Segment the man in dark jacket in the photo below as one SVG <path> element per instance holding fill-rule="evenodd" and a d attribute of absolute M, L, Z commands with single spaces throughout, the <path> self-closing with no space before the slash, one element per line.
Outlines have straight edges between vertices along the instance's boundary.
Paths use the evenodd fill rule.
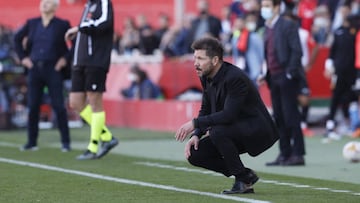
<path fill-rule="evenodd" d="M 72 87 L 70 95 L 70 106 L 80 113 L 80 116 L 91 126 L 90 142 L 85 152 L 77 157 L 78 160 L 85 160 L 101 158 L 105 155 L 114 147 L 118 144 L 118 141 L 112 134 L 105 125 L 105 114 L 103 106 L 102 95 L 105 90 L 106 78 L 110 65 L 110 59 L 112 47 L 112 42 L 114 29 L 113 16 L 113 9 L 111 0 L 88 0 L 79 26 L 73 27 L 67 31 L 65 38 L 71 40 L 77 33 L 75 46 L 72 73 Z M 101 141 L 101 149 L 98 148 Z"/>
<path fill-rule="evenodd" d="M 301 62 L 302 51 L 298 31 L 298 27 L 295 22 L 280 15 L 280 8 L 281 0 L 262 0 L 261 16 L 266 20 L 266 29 L 264 34 L 265 42 L 265 58 L 268 71 L 266 77 L 270 90 L 274 117 L 280 134 L 279 145 L 280 153 L 274 161 L 266 163 L 267 166 L 276 166 L 280 165 L 293 166 L 305 165 L 304 154 L 305 156 L 305 147 L 304 140 L 300 124 L 301 122 L 301 116 L 298 107 L 298 94 L 300 73 L 302 67 Z"/>
<path fill-rule="evenodd" d="M 209 4 L 208 0 L 198 0 L 197 3 L 197 8 L 199 13 L 197 17 L 191 22 L 191 25 L 186 41 L 189 53 L 191 51 L 191 47 L 190 47 L 192 42 L 200 38 L 207 36 L 211 36 L 216 38 L 220 38 L 220 34 L 222 30 L 221 22 L 220 19 L 215 16 L 211 15 L 209 11 Z"/>
<path fill-rule="evenodd" d="M 40 7 L 41 17 L 29 19 L 24 26 L 19 29 L 15 35 L 15 46 L 17 54 L 21 60 L 21 64 L 27 69 L 28 105 L 29 109 L 28 120 L 28 141 L 20 150 L 37 150 L 38 127 L 40 107 L 45 86 L 48 88 L 52 107 L 56 113 L 59 130 L 61 135 L 62 151 L 66 152 L 70 150 L 70 140 L 67 114 L 64 102 L 63 91 L 63 76 L 61 71 L 67 64 L 70 59 L 69 51 L 63 36 L 70 26 L 68 21 L 55 17 L 55 13 L 59 4 L 59 0 L 40 0 Z"/>
<path fill-rule="evenodd" d="M 350 21 L 352 16 L 349 16 L 350 10 L 350 5 L 346 4 L 341 6 L 344 21 L 341 26 L 333 32 L 334 40 L 330 49 L 329 55 L 326 61 L 326 70 L 333 70 L 326 74 L 333 83 L 332 93 L 330 102 L 328 119 L 326 123 L 326 127 L 327 131 L 324 140 L 326 142 L 334 139 L 336 140 L 341 139 L 341 135 L 336 132 L 336 125 L 335 116 L 339 106 L 341 106 L 343 115 L 346 120 L 350 119 L 349 111 L 349 107 L 352 102 L 357 102 L 358 98 L 352 88 L 355 82 L 357 74 L 357 71 L 355 67 L 355 56 L 356 28 Z"/>
<path fill-rule="evenodd" d="M 253 193 L 254 190 L 252 186 L 258 179 L 257 175 L 250 169 L 245 167 L 238 154 L 247 153 L 252 156 L 256 156 L 263 152 L 274 144 L 278 138 L 278 134 L 274 123 L 259 94 L 254 84 L 241 69 L 229 63 L 223 61 L 223 48 L 220 42 L 213 38 L 204 38 L 194 42 L 192 45 L 194 51 L 195 63 L 195 69 L 200 78 L 203 88 L 203 95 L 201 107 L 198 117 L 182 125 L 177 131 L 175 136 L 177 141 L 184 141 L 190 133 L 191 137 L 185 147 L 185 156 L 191 164 L 221 173 L 228 177 L 235 176 L 235 182 L 231 190 L 227 190 L 223 191 L 224 194 L 245 193 Z"/>

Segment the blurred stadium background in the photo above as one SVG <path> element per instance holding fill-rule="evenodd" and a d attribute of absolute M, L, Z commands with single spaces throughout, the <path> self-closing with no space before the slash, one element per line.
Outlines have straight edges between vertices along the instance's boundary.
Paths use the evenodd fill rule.
<path fill-rule="evenodd" d="M 200 84 L 193 70 L 192 61 L 187 58 L 166 58 L 161 55 L 122 57 L 115 54 L 111 57 L 113 61 L 107 81 L 107 91 L 104 96 L 107 113 L 107 121 L 110 126 L 123 127 L 131 127 L 154 130 L 167 131 L 173 131 L 184 121 L 196 115 L 199 107 L 199 101 L 179 101 L 176 97 L 190 89 L 200 89 Z M 188 14 L 197 15 L 196 1 L 190 0 L 113 0 L 115 15 L 115 29 L 117 33 L 122 33 L 124 19 L 129 16 L 135 17 L 140 14 L 145 15 L 152 26 L 157 27 L 159 15 L 165 14 L 169 16 L 171 26 L 180 21 Z M 164 101 L 125 101 L 120 93 L 121 89 L 128 86 L 129 82 L 126 77 L 130 66 L 135 62 L 139 63 L 140 67 L 146 70 L 153 81 L 160 85 L 164 94 Z M 14 31 L 24 23 L 27 18 L 38 16 L 38 0 L 14 0 L 0 2 L 0 24 Z M 329 80 L 325 79 L 322 73 L 325 59 L 328 54 L 328 48 L 321 48 L 317 58 L 311 69 L 307 73 L 312 94 L 312 104 L 325 106 L 330 95 Z M 15 99 L 10 98 L 8 103 L 9 113 L 3 109 L 1 117 L 3 129 L 12 126 L 24 126 L 24 109 Z M 70 21 L 72 25 L 77 25 L 85 0 L 62 0 L 57 15 Z M 25 81 L 19 76 L 22 68 L 15 69 L 14 67 L 10 70 L 1 72 L 1 77 L 11 85 L 18 86 L 19 92 Z M 231 4 L 233 0 L 209 0 L 210 8 L 210 13 L 220 18 L 222 8 Z M 51 110 L 45 102 L 42 107 L 43 117 L 42 127 L 47 128 L 53 126 L 51 122 Z M 261 86 L 260 91 L 266 104 L 270 106 L 269 94 L 266 86 Z M 77 115 L 69 110 L 69 117 L 73 127 L 80 126 Z M 312 107 L 309 114 L 316 115 L 316 119 L 323 115 L 325 111 L 318 111 Z"/>

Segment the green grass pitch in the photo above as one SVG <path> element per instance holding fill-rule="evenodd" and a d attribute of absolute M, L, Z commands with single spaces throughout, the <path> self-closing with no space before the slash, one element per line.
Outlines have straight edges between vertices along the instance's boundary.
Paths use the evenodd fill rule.
<path fill-rule="evenodd" d="M 214 173 L 190 166 L 183 158 L 183 143 L 175 142 L 173 133 L 155 132 L 131 129 L 111 128 L 115 136 L 120 139 L 120 144 L 106 156 L 99 160 L 79 161 L 74 158 L 86 148 L 88 140 L 89 127 L 85 127 L 78 129 L 71 129 L 73 148 L 72 152 L 64 153 L 60 151 L 58 130 L 41 130 L 39 140 L 39 150 L 32 152 L 20 152 L 19 147 L 25 142 L 26 136 L 25 130 L 0 131 L 0 202 L 15 203 L 23 202 L 27 203 L 56 202 L 76 203 L 83 202 L 89 203 L 94 202 L 131 202 L 158 203 L 177 202 L 181 203 L 240 202 L 260 203 L 265 202 L 277 202 L 281 203 L 294 202 L 360 202 L 360 164 L 352 164 L 342 159 L 340 149 L 348 139 L 326 145 L 320 143 L 320 138 L 306 138 L 307 154 L 307 165 L 303 167 L 288 168 L 284 167 L 265 168 L 264 161 L 276 155 L 277 145 L 260 156 L 255 158 L 244 156 L 244 163 L 256 170 L 261 179 L 255 186 L 255 194 L 226 196 L 219 194 L 222 190 L 230 187 L 234 180 Z"/>

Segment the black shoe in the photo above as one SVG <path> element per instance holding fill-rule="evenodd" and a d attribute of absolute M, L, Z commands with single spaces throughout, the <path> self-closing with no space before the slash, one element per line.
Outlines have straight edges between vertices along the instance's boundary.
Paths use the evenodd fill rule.
<path fill-rule="evenodd" d="M 98 158 L 96 157 L 96 153 L 94 153 L 88 150 L 87 149 L 84 153 L 76 157 L 77 160 L 90 160 Z"/>
<path fill-rule="evenodd" d="M 305 165 L 305 161 L 303 156 L 292 156 L 282 164 L 285 166 L 303 166 Z"/>
<path fill-rule="evenodd" d="M 118 141 L 115 137 L 111 137 L 113 138 L 109 141 L 107 142 L 102 142 L 101 147 L 99 150 L 99 152 L 97 154 L 97 158 L 100 158 L 104 156 L 113 148 L 117 145 L 118 145 Z"/>
<path fill-rule="evenodd" d="M 20 151 L 37 151 L 39 148 L 35 145 L 25 144 L 24 146 L 20 147 Z"/>
<path fill-rule="evenodd" d="M 259 179 L 259 178 L 253 170 L 249 168 L 245 168 L 247 175 L 245 177 L 246 180 L 245 183 L 250 183 L 248 184 L 254 185 Z"/>
<path fill-rule="evenodd" d="M 230 190 L 226 190 L 222 191 L 222 194 L 239 194 L 254 193 L 254 188 L 253 190 L 252 184 L 245 184 L 244 182 L 240 181 L 235 181 L 235 182 Z"/>
<path fill-rule="evenodd" d="M 275 160 L 271 162 L 267 162 L 266 165 L 267 166 L 279 166 L 284 164 L 288 158 L 287 158 L 283 156 L 279 155 Z"/>

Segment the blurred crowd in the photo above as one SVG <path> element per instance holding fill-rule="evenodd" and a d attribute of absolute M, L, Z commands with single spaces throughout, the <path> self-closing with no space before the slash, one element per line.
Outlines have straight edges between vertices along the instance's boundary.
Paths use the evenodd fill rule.
<path fill-rule="evenodd" d="M 120 32 L 115 32 L 114 36 L 113 51 L 119 55 L 155 55 L 160 53 L 165 57 L 177 57 L 186 55 L 191 53 L 190 45 L 194 40 L 207 35 L 214 36 L 222 41 L 226 51 L 225 55 L 233 57 L 235 62 L 241 67 L 245 66 L 246 58 L 254 56 L 258 57 L 262 47 L 256 44 L 262 42 L 262 34 L 264 27 L 264 20 L 260 14 L 261 5 L 259 0 L 234 0 L 228 5 L 224 5 L 219 11 L 220 15 L 215 15 L 209 11 L 211 6 L 207 0 L 197 0 L 197 13 L 184 13 L 181 22 L 174 22 L 168 14 L 164 13 L 159 13 L 157 22 L 149 22 L 145 15 L 141 13 L 133 16 L 128 16 L 122 21 L 123 26 Z M 341 26 L 343 19 L 351 15 L 354 16 L 360 15 L 360 0 L 283 0 L 282 11 L 285 14 L 290 14 L 294 15 L 298 18 L 300 27 L 306 31 L 311 39 L 318 45 L 330 47 L 333 39 L 333 32 Z M 1 45 L 0 50 L 0 57 L 7 52 L 11 53 L 12 39 L 12 31 L 1 25 L 0 32 Z M 341 6 L 347 4 L 348 9 Z M 250 36 L 255 32 L 258 36 Z M 247 50 L 252 54 L 246 54 Z M 241 36 L 241 32 L 246 33 Z M 246 61 L 255 61 L 249 59 Z M 16 55 L 12 58 L 16 59 Z"/>
<path fill-rule="evenodd" d="M 227 55 L 231 55 L 233 51 L 231 44 L 234 38 L 238 37 L 238 32 L 243 28 L 247 28 L 250 32 L 254 31 L 261 35 L 262 30 L 264 26 L 264 21 L 260 15 L 260 0 L 236 0 L 220 9 L 221 16 L 216 16 L 209 11 L 211 5 L 205 0 L 199 0 L 197 3 L 197 13 L 185 13 L 181 22 L 171 24 L 170 16 L 164 13 L 160 13 L 157 22 L 150 23 L 145 15 L 141 14 L 134 16 L 128 16 L 123 22 L 123 28 L 121 33 L 116 33 L 114 37 L 114 50 L 119 54 L 132 54 L 137 51 L 145 55 L 154 54 L 155 50 L 161 50 L 165 56 L 169 57 L 180 56 L 191 52 L 190 47 L 191 42 L 204 35 L 210 35 L 221 39 L 227 49 Z M 356 0 L 284 0 L 283 9 L 283 13 L 291 13 L 295 15 L 299 18 L 301 27 L 310 33 L 316 43 L 327 46 L 331 46 L 331 34 L 339 27 L 340 27 L 345 16 L 349 14 L 355 15 L 360 14 L 359 6 L 360 2 Z M 344 4 L 348 4 L 350 9 L 348 12 L 340 7 Z"/>

